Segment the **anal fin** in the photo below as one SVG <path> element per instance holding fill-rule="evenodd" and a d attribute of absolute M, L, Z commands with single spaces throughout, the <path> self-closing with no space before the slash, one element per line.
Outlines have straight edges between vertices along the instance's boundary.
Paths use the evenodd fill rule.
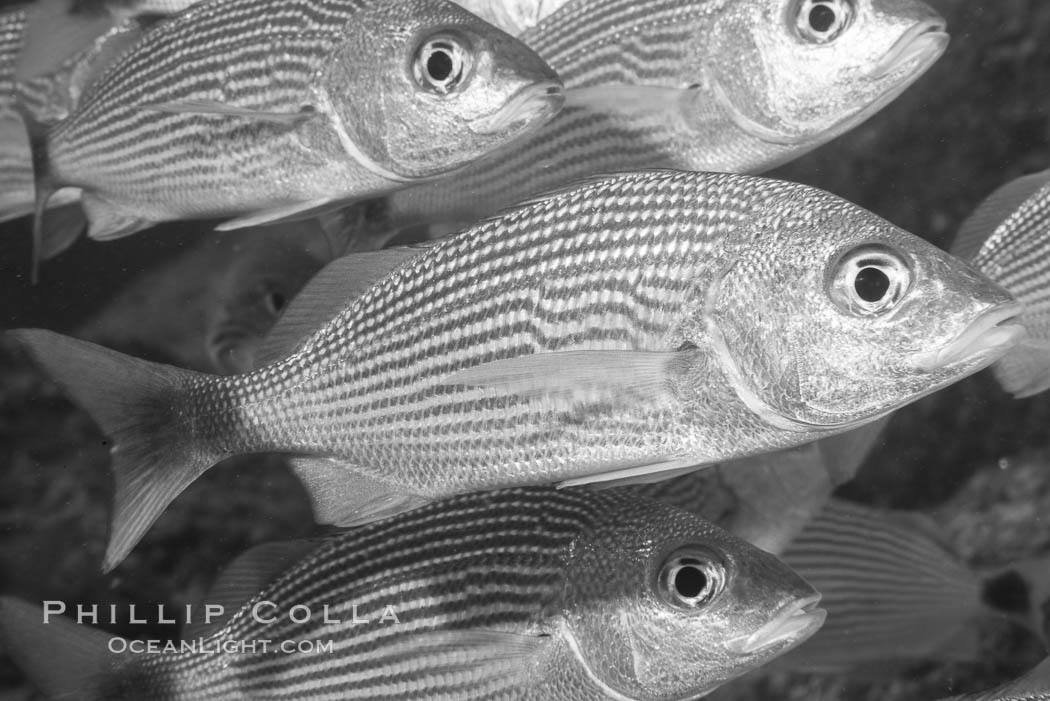
<path fill-rule="evenodd" d="M 88 236 L 93 239 L 103 241 L 112 240 L 129 235 L 153 226 L 156 222 L 136 216 L 115 206 L 106 200 L 89 192 L 85 192 L 82 197 L 82 203 L 88 222 Z"/>
<path fill-rule="evenodd" d="M 345 527 L 356 526 L 388 517 L 423 506 L 431 500 L 420 495 L 396 489 L 393 485 L 364 475 L 357 466 L 331 458 L 307 457 L 295 457 L 290 460 L 292 469 L 306 487 L 311 499 L 316 520 L 321 523 L 329 523 Z"/>

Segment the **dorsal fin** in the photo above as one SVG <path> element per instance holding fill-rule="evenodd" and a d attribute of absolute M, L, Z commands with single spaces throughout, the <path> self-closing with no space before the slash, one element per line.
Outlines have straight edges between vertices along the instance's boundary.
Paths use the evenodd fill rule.
<path fill-rule="evenodd" d="M 975 257 L 984 243 L 1005 219 L 1041 188 L 1050 183 L 1050 170 L 1045 170 L 1018 178 L 999 188 L 983 201 L 961 227 L 950 249 L 952 254 L 969 261 Z"/>
<path fill-rule="evenodd" d="M 334 260 L 322 269 L 293 300 L 262 343 L 256 356 L 255 367 L 261 367 L 287 357 L 307 339 L 350 304 L 356 297 L 409 260 L 421 254 L 426 246 L 411 246 L 350 255 Z M 425 242 L 430 245 L 436 242 Z"/>
<path fill-rule="evenodd" d="M 216 580 L 210 592 L 203 597 L 199 606 L 190 609 L 198 617 L 187 623 L 183 631 L 183 639 L 207 638 L 219 630 L 249 601 L 260 592 L 277 577 L 326 541 L 324 537 L 266 543 L 252 548 L 234 559 Z M 222 605 L 222 614 L 208 622 L 204 620 L 205 606 Z"/>

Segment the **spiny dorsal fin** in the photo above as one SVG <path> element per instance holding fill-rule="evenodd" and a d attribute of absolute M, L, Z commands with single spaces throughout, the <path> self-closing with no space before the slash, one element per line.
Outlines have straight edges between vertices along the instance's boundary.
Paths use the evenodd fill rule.
<path fill-rule="evenodd" d="M 183 639 L 190 640 L 208 637 L 218 631 L 246 604 L 282 573 L 290 568 L 327 540 L 323 538 L 313 538 L 268 543 L 253 547 L 232 561 L 216 580 L 210 592 L 202 598 L 200 606 L 189 608 L 201 618 L 188 622 L 183 631 Z M 222 606 L 222 613 L 207 623 L 204 619 L 206 611 L 205 606 Z"/>
<path fill-rule="evenodd" d="M 1050 169 L 1020 177 L 1001 187 L 984 200 L 961 227 L 950 249 L 952 254 L 969 261 L 975 257 L 984 243 L 1005 219 L 1041 188 L 1050 183 Z"/>
<path fill-rule="evenodd" d="M 322 269 L 294 298 L 261 345 L 256 356 L 255 367 L 261 367 L 287 357 L 305 341 L 344 309 L 363 292 L 411 259 L 421 254 L 423 249 L 418 247 L 400 247 L 380 251 L 350 255 L 334 260 Z"/>

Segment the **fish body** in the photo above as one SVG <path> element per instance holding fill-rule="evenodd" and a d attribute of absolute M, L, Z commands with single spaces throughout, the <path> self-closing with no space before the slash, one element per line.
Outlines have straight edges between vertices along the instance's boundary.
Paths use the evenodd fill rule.
<path fill-rule="evenodd" d="M 1050 169 L 1022 177 L 1004 186 L 991 195 L 961 227 L 952 250 L 1010 291 L 1025 304 L 1024 323 L 1029 332 L 1028 340 L 992 366 L 993 373 L 1003 388 L 1018 397 L 1027 397 L 1050 389 L 1050 247 Z"/>
<path fill-rule="evenodd" d="M 0 14 L 0 120 L 0 222 L 34 213 L 36 195 L 32 152 L 23 115 L 23 110 L 39 123 L 54 123 L 66 118 L 107 65 L 144 33 L 147 24 L 133 16 L 118 22 L 98 22 L 95 14 L 68 14 L 48 0 L 43 9 L 17 8 Z M 74 241 L 83 228 L 83 217 L 77 205 L 81 192 L 76 188 L 63 188 L 52 195 L 47 204 L 49 209 L 63 209 L 62 213 L 48 216 L 47 227 L 51 234 L 40 256 L 47 259 Z M 26 41 L 48 41 L 48 47 L 34 47 L 27 57 Z M 46 35 L 33 37 L 34 24 L 42 25 L 35 33 Z M 26 77 L 18 78 L 20 72 L 28 73 Z"/>
<path fill-rule="evenodd" d="M 1014 344 L 1023 331 L 1007 322 L 1019 310 L 1008 294 L 941 250 L 832 195 L 801 185 L 744 176 L 649 170 L 594 180 L 524 206 L 425 248 L 397 249 L 339 259 L 329 266 L 293 301 L 259 357 L 280 359 L 246 374 L 221 378 L 155 365 L 44 331 L 15 331 L 34 358 L 113 436 L 117 510 L 108 565 L 118 562 L 167 502 L 209 466 L 233 454 L 268 451 L 303 455 L 296 468 L 313 493 L 319 518 L 343 524 L 458 492 L 525 484 L 628 479 L 797 445 L 853 428 L 987 366 Z"/>
<path fill-rule="evenodd" d="M 71 687 L 83 698 L 228 700 L 341 698 L 582 700 L 694 698 L 790 649 L 818 629 L 823 617 L 817 592 L 781 562 L 692 514 L 629 495 L 535 488 L 464 495 L 312 544 L 270 544 L 265 557 L 248 553 L 220 581 L 239 583 L 244 597 L 228 607 L 229 617 L 201 635 L 214 651 L 115 656 L 109 635 L 99 635 L 95 657 L 108 668 L 87 667 L 83 679 L 73 679 L 57 668 L 54 645 L 90 650 L 89 629 L 53 619 L 45 626 L 36 607 L 6 599 L 0 609 L 0 631 L 25 669 L 53 696 Z M 275 649 L 284 641 L 335 645 L 325 654 L 284 654 Z M 224 651 L 224 645 L 270 640 L 270 651 Z M 229 592 L 218 591 L 209 601 L 230 600 Z M 282 567 L 270 575 L 253 563 Z"/>
<path fill-rule="evenodd" d="M 157 221 L 255 214 L 226 228 L 277 220 L 336 201 L 372 194 L 450 170 L 518 137 L 550 118 L 561 105 L 560 84 L 551 69 L 524 45 L 445 0 L 404 0 L 400 2 L 313 0 L 226 0 L 198 4 L 156 26 L 108 68 L 71 115 L 41 136 L 34 152 L 39 161 L 38 188 L 81 187 L 91 237 L 104 239 L 129 234 Z"/>
<path fill-rule="evenodd" d="M 543 19 L 520 37 L 555 68 L 566 87 L 565 108 L 555 119 L 534 134 L 449 177 L 391 194 L 391 220 L 396 227 L 432 221 L 470 222 L 533 195 L 594 174 L 655 167 L 727 172 L 757 173 L 794 158 L 847 131 L 889 103 L 936 61 L 949 41 L 942 18 L 920 1 L 750 0 L 738 3 L 720 0 L 574 0 Z M 831 17 L 829 26 L 820 25 L 822 11 Z"/>

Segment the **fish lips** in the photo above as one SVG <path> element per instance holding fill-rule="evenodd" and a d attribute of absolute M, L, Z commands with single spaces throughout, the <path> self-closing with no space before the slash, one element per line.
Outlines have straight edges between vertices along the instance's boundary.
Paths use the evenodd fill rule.
<path fill-rule="evenodd" d="M 770 621 L 749 636 L 732 641 L 729 645 L 730 650 L 742 654 L 752 654 L 766 650 L 778 644 L 787 642 L 791 648 L 808 638 L 822 626 L 826 616 L 826 611 L 816 607 L 822 596 L 818 593 L 811 596 L 793 601 L 783 606 Z"/>
<path fill-rule="evenodd" d="M 914 354 L 913 361 L 918 368 L 928 372 L 936 371 L 956 362 L 978 358 L 986 365 L 1003 356 L 1027 334 L 1025 328 L 1019 324 L 1006 323 L 1019 317 L 1024 309 L 1023 303 L 1013 302 L 995 307 L 982 314 L 952 341 L 938 349 Z"/>
<path fill-rule="evenodd" d="M 937 18 L 922 22 L 905 32 L 871 70 L 870 75 L 875 78 L 881 78 L 896 69 L 914 62 L 916 67 L 910 72 L 914 75 L 923 73 L 945 52 L 951 36 L 946 32 L 946 24 L 943 19 Z"/>
<path fill-rule="evenodd" d="M 559 112 L 564 102 L 564 92 L 560 83 L 552 81 L 545 81 L 527 86 L 514 93 L 500 109 L 495 112 L 473 120 L 468 125 L 474 133 L 481 135 L 495 135 L 521 124 L 535 123 L 537 127 L 547 122 Z"/>

